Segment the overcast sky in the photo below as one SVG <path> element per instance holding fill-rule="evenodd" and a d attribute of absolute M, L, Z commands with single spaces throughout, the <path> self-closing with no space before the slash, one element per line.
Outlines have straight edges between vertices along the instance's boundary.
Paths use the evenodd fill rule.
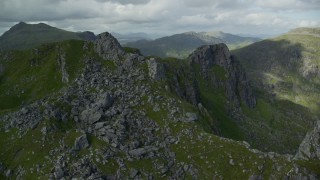
<path fill-rule="evenodd" d="M 300 27 L 311 27 L 320 26 L 320 0 L 130 0 L 22 0 L 0 0 L 0 34 L 1 34 L 20 21 L 31 23 L 43 22 L 53 26 L 68 30 L 77 31 L 92 31 L 97 34 L 105 31 L 122 33 L 137 32 L 144 32 L 165 35 L 189 31 L 213 31 L 220 30 L 231 33 L 240 34 L 276 34 L 283 33 L 293 28 Z"/>

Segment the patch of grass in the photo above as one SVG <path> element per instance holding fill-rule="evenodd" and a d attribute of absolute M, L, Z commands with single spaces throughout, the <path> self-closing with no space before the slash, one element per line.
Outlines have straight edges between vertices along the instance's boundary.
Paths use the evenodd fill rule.
<path fill-rule="evenodd" d="M 248 179 L 253 174 L 260 174 L 265 178 L 275 177 L 280 178 L 284 178 L 286 174 L 293 166 L 284 158 L 278 157 L 273 160 L 267 158 L 251 152 L 238 142 L 220 138 L 211 134 L 205 133 L 201 130 L 200 126 L 196 126 L 192 123 L 186 124 L 179 123 L 181 124 L 176 124 L 176 135 L 179 136 L 179 143 L 171 145 L 171 149 L 176 153 L 176 157 L 178 161 L 194 165 L 195 168 L 200 169 L 199 173 L 199 177 L 204 178 L 213 178 L 240 179 Z M 276 163 L 283 167 L 280 173 L 273 170 Z M 188 134 L 181 133 L 184 129 L 192 132 L 192 134 L 186 133 Z M 260 171 L 257 167 L 263 167 Z"/>
<path fill-rule="evenodd" d="M 69 131 L 68 131 L 64 137 L 65 144 L 70 147 L 73 147 L 74 145 L 74 143 L 76 139 L 77 138 L 79 137 L 84 134 L 75 130 L 71 130 Z"/>
<path fill-rule="evenodd" d="M 311 171 L 317 175 L 320 176 L 320 160 L 299 160 L 295 162 L 302 167 L 303 167 Z"/>
<path fill-rule="evenodd" d="M 140 50 L 136 48 L 128 47 L 123 47 L 124 51 L 128 53 L 139 54 L 140 54 Z"/>
<path fill-rule="evenodd" d="M 214 74 L 215 76 L 216 77 L 220 80 L 227 80 L 226 74 L 227 76 L 225 69 L 222 67 L 218 65 L 213 65 L 213 66 L 209 71 L 209 72 Z"/>
<path fill-rule="evenodd" d="M 84 41 L 71 40 L 64 42 L 40 46 L 37 50 L 16 51 L 12 52 L 14 58 L 9 61 L 6 61 L 4 65 L 5 71 L 0 76 L 1 81 L 0 88 L 0 111 L 8 109 L 15 109 L 22 105 L 30 103 L 46 96 L 61 89 L 66 84 L 62 82 L 61 68 L 57 62 L 58 54 L 57 47 L 61 48 L 61 51 L 66 53 L 66 69 L 69 75 L 69 82 L 72 82 L 77 76 L 84 65 L 83 60 L 82 62 L 83 52 L 82 48 Z"/>

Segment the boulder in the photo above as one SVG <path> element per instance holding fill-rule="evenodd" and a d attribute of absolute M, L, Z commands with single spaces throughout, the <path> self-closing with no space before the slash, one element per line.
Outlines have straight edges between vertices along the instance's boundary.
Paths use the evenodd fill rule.
<path fill-rule="evenodd" d="M 102 115 L 101 114 L 101 113 L 95 110 L 91 109 L 87 109 L 83 111 L 80 115 L 80 119 L 81 121 L 86 122 L 90 124 L 94 124 L 95 122 L 99 121 Z"/>
<path fill-rule="evenodd" d="M 133 179 L 138 175 L 139 171 L 135 169 L 131 169 L 130 172 L 130 178 Z"/>
<path fill-rule="evenodd" d="M 89 145 L 88 140 L 86 134 L 83 135 L 77 138 L 76 139 L 74 143 L 74 149 L 78 151 L 88 147 Z"/>
<path fill-rule="evenodd" d="M 186 115 L 185 119 L 184 120 L 184 121 L 189 122 L 195 121 L 199 119 L 198 118 L 197 114 L 189 112 L 187 112 Z"/>
<path fill-rule="evenodd" d="M 127 153 L 130 153 L 128 154 L 134 157 L 140 157 L 144 154 L 147 153 L 147 152 L 145 148 L 139 148 L 131 150 Z"/>
<path fill-rule="evenodd" d="M 295 158 L 300 159 L 307 159 L 305 160 L 311 159 L 316 160 L 320 160 L 320 121 L 317 121 L 313 130 L 307 133 L 304 139 L 300 145 L 297 153 L 295 157 Z"/>
<path fill-rule="evenodd" d="M 60 179 L 64 177 L 64 170 L 63 172 L 62 168 L 58 167 L 59 168 L 55 168 L 54 176 L 56 179 Z"/>

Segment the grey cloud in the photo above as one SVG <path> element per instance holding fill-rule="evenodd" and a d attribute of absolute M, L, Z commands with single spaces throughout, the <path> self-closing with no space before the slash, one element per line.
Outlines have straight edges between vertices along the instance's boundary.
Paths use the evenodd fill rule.
<path fill-rule="evenodd" d="M 245 33 L 259 31 L 263 31 L 267 32 L 274 30 L 284 32 L 291 28 L 301 25 L 316 24 L 320 24 L 320 21 L 315 18 L 305 17 L 298 19 L 286 15 L 289 9 L 291 14 L 305 12 L 310 9 L 319 7 L 319 0 L 223 0 L 128 0 L 29 0 L 0 0 L 0 33 L 9 28 L 14 23 L 21 21 L 31 22 L 40 21 L 45 22 L 57 27 L 75 31 L 88 30 L 98 33 L 105 31 L 124 32 L 129 31 L 138 32 L 138 31 L 162 33 L 174 33 L 193 30 L 205 31 L 218 29 L 236 33 Z M 247 32 L 236 32 L 239 31 L 244 31 L 247 26 Z"/>
<path fill-rule="evenodd" d="M 96 0 L 94 1 L 101 2 L 111 2 L 123 4 L 145 4 L 151 1 L 152 0 Z"/>

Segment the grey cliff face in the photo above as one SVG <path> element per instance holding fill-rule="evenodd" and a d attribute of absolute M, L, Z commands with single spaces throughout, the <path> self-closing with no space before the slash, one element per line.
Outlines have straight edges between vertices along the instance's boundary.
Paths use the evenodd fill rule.
<path fill-rule="evenodd" d="M 316 159 L 320 160 L 320 121 L 317 121 L 313 130 L 307 133 L 304 139 L 300 145 L 299 149 L 295 157 L 299 159 Z"/>
<path fill-rule="evenodd" d="M 230 67 L 231 65 L 231 56 L 227 46 L 224 44 L 218 44 L 216 45 L 208 45 L 202 46 L 197 49 L 191 54 L 190 54 L 188 59 L 189 59 L 190 64 L 199 64 L 201 68 L 203 74 L 206 78 L 208 75 L 208 70 L 214 65 L 218 65 L 226 69 Z"/>
<path fill-rule="evenodd" d="M 57 47 L 58 55 L 57 60 L 59 65 L 61 68 L 62 78 L 62 82 L 67 83 L 69 82 L 69 75 L 66 69 L 66 59 L 65 55 L 66 56 L 64 52 L 63 53 L 60 47 L 58 49 Z"/>
<path fill-rule="evenodd" d="M 249 108 L 254 108 L 256 104 L 256 100 L 248 81 L 245 72 L 238 61 L 230 53 L 228 47 L 224 44 L 219 44 L 215 45 L 206 45 L 200 47 L 189 56 L 189 63 L 191 66 L 198 65 L 200 66 L 200 70 L 205 79 L 209 80 L 213 86 L 224 86 L 229 101 L 237 107 L 239 107 L 239 104 L 242 100 Z M 227 79 L 225 83 L 216 80 L 216 78 L 208 72 L 215 66 L 223 67 L 226 73 Z"/>
<path fill-rule="evenodd" d="M 148 61 L 147 60 L 148 66 L 149 75 L 152 79 L 157 80 L 164 79 L 165 75 L 164 65 L 158 62 L 157 61 L 156 59 L 152 58 Z"/>

